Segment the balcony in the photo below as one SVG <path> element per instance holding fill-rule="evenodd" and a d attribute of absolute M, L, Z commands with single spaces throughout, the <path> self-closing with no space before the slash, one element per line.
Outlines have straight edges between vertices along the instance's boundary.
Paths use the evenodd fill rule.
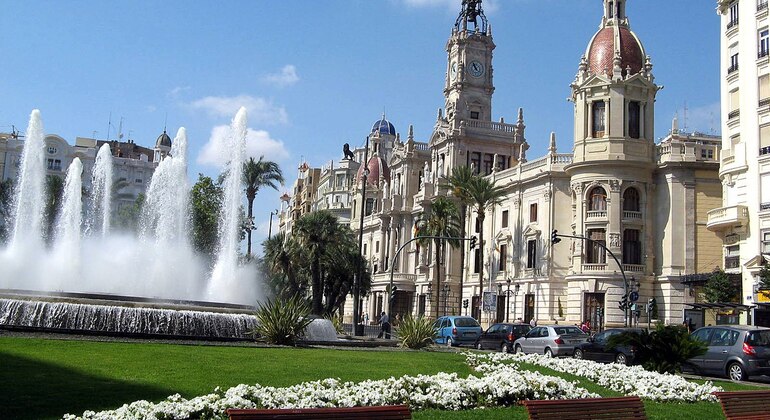
<path fill-rule="evenodd" d="M 645 269 L 645 266 L 640 264 L 623 264 L 623 268 L 624 272 L 629 273 L 643 273 Z"/>
<path fill-rule="evenodd" d="M 642 213 L 638 211 L 623 211 L 623 219 L 625 220 L 638 221 L 642 221 Z"/>
<path fill-rule="evenodd" d="M 727 24 L 726 29 L 728 30 L 734 27 L 738 26 L 739 20 L 740 19 L 733 19 Z"/>
<path fill-rule="evenodd" d="M 707 229 L 714 231 L 720 231 L 728 228 L 742 226 L 748 223 L 749 217 L 748 208 L 744 205 L 737 205 L 735 206 L 718 208 L 710 211 L 708 213 Z"/>
<path fill-rule="evenodd" d="M 607 264 L 595 264 L 591 263 L 593 264 L 582 264 L 582 271 L 585 272 L 603 272 L 607 270 Z"/>
<path fill-rule="evenodd" d="M 759 154 L 760 156 L 768 154 L 770 154 L 770 146 L 764 146 L 766 147 L 761 147 L 759 150 Z"/>
<path fill-rule="evenodd" d="M 732 65 L 727 69 L 728 74 L 731 74 L 737 71 L 739 68 L 738 64 L 737 63 Z"/>
<path fill-rule="evenodd" d="M 766 1 L 759 1 L 757 5 L 757 12 L 760 12 L 768 9 L 768 2 Z"/>
<path fill-rule="evenodd" d="M 739 116 L 740 114 L 740 109 L 736 109 L 738 110 L 730 111 L 732 112 L 728 113 L 728 119 L 731 120 Z"/>
<path fill-rule="evenodd" d="M 587 219 L 606 219 L 607 217 L 607 211 L 605 210 L 601 210 L 597 211 L 588 211 L 587 214 Z"/>
<path fill-rule="evenodd" d="M 769 105 L 770 105 L 770 98 L 759 99 L 758 105 L 759 107 L 763 107 Z"/>

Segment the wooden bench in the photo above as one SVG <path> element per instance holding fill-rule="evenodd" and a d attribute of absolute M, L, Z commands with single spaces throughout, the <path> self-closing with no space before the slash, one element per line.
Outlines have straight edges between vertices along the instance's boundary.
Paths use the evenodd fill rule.
<path fill-rule="evenodd" d="M 228 409 L 227 414 L 231 420 L 288 419 L 327 419 L 344 420 L 367 419 L 399 420 L 412 418 L 410 410 L 407 405 L 394 405 L 389 406 L 344 407 L 334 408 L 292 409 Z"/>
<path fill-rule="evenodd" d="M 770 419 L 770 390 L 759 390 L 757 391 L 745 391 L 715 392 L 713 393 L 720 401 L 724 414 L 727 419 Z"/>
<path fill-rule="evenodd" d="M 640 397 L 633 397 L 598 398 L 555 400 L 526 400 L 522 403 L 527 409 L 530 419 L 588 420 L 597 419 L 647 419 L 643 404 Z"/>

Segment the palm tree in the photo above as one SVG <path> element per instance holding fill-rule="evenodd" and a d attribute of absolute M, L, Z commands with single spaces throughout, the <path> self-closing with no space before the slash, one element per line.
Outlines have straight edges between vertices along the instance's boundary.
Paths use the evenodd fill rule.
<path fill-rule="evenodd" d="M 458 238 L 460 235 L 460 226 L 457 205 L 446 197 L 440 197 L 431 203 L 430 211 L 422 214 L 418 222 L 418 229 L 417 237 L 423 237 L 428 236 Z M 434 238 L 434 269 L 435 285 L 434 289 L 436 293 L 435 300 L 435 317 L 438 318 L 439 314 L 439 305 L 441 284 L 440 273 L 442 250 L 445 240 Z M 460 244 L 459 240 L 450 240 L 449 245 L 456 249 Z M 426 246 L 431 240 L 426 238 L 420 241 Z"/>
<path fill-rule="evenodd" d="M 341 230 L 336 217 L 329 211 L 323 210 L 307 214 L 299 219 L 295 224 L 294 231 L 298 243 L 310 259 L 312 299 L 312 307 L 311 312 L 316 315 L 322 315 L 323 308 L 322 303 L 322 292 L 321 263 L 328 253 L 341 239 Z"/>
<path fill-rule="evenodd" d="M 470 204 L 470 198 L 464 195 L 465 191 L 458 186 L 467 184 L 473 176 L 473 168 L 470 166 L 459 166 L 454 168 L 448 180 L 451 187 L 452 194 L 460 200 L 460 212 L 461 237 L 467 238 L 466 223 L 468 207 Z M 460 276 L 459 287 L 462 292 L 463 289 L 463 283 L 464 275 L 463 270 L 465 258 L 465 247 L 460 247 L 460 258 L 463 263 L 460 268 Z"/>
<path fill-rule="evenodd" d="M 246 195 L 248 202 L 248 220 L 253 223 L 253 204 L 257 193 L 260 188 L 264 186 L 269 186 L 276 190 L 278 189 L 278 183 L 284 185 L 284 179 L 280 167 L 274 162 L 264 160 L 264 156 L 260 156 L 258 161 L 251 156 L 248 161 L 243 163 L 242 176 L 243 182 L 246 186 Z M 247 240 L 247 259 L 251 254 L 251 244 L 252 230 L 251 226 L 247 231 L 248 242 Z"/>
<path fill-rule="evenodd" d="M 482 264 L 479 270 L 479 291 L 482 292 L 484 287 L 483 276 L 484 248 L 484 222 L 487 209 L 493 206 L 501 203 L 503 197 L 506 193 L 502 186 L 497 186 L 488 178 L 479 175 L 463 176 L 465 174 L 459 174 L 456 180 L 454 170 L 453 175 L 450 179 L 452 186 L 457 192 L 458 197 L 467 202 L 474 207 L 477 215 L 477 220 L 480 227 L 479 236 L 479 264 Z"/>

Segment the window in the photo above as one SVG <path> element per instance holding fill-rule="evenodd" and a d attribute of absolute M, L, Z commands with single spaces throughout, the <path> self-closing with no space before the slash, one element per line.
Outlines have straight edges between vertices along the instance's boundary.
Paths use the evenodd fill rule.
<path fill-rule="evenodd" d="M 508 210 L 504 210 L 502 213 L 502 228 L 507 228 L 508 226 L 509 211 Z"/>
<path fill-rule="evenodd" d="M 477 218 L 475 220 L 475 233 L 479 233 L 481 230 L 481 225 L 480 220 L 481 219 Z"/>
<path fill-rule="evenodd" d="M 614 18 L 614 3 L 615 2 L 611 1 L 609 3 L 609 8 L 608 13 L 609 13 L 608 17 L 611 19 Z"/>
<path fill-rule="evenodd" d="M 758 47 L 759 47 L 758 56 L 760 58 L 767 56 L 770 52 L 770 31 L 768 28 L 764 28 L 759 30 L 759 34 Z"/>
<path fill-rule="evenodd" d="M 692 334 L 692 337 L 706 344 L 709 343 L 711 334 L 713 330 L 714 329 L 708 328 L 702 328 Z"/>
<path fill-rule="evenodd" d="M 499 263 L 498 270 L 502 272 L 506 271 L 507 259 L 507 245 L 501 245 L 500 248 Z"/>
<path fill-rule="evenodd" d="M 629 114 L 628 119 L 628 131 L 629 137 L 636 139 L 640 138 L 640 103 L 637 101 L 630 101 L 628 109 Z"/>
<path fill-rule="evenodd" d="M 640 231 L 635 229 L 625 229 L 623 237 L 623 253 L 622 257 L 624 265 L 625 264 L 641 265 L 641 250 Z"/>
<path fill-rule="evenodd" d="M 474 251 L 474 273 L 479 273 L 480 271 L 480 249 L 476 248 Z"/>
<path fill-rule="evenodd" d="M 623 211 L 629 211 L 640 212 L 640 203 L 638 190 L 635 188 L 629 188 L 624 192 L 623 201 Z"/>
<path fill-rule="evenodd" d="M 47 152 L 52 155 L 57 153 L 57 148 L 53 146 L 49 146 L 47 149 Z"/>
<path fill-rule="evenodd" d="M 736 342 L 739 335 L 738 331 L 716 328 L 713 333 L 709 342 L 709 346 L 733 346 Z"/>
<path fill-rule="evenodd" d="M 136 178 L 135 180 L 136 181 L 134 182 L 139 184 L 143 182 L 144 181 L 140 178 Z"/>
<path fill-rule="evenodd" d="M 606 254 L 602 245 L 606 247 L 606 235 L 604 229 L 595 229 L 593 230 L 588 230 L 587 235 L 592 241 L 586 241 L 586 263 L 591 264 L 606 264 Z"/>
<path fill-rule="evenodd" d="M 491 174 L 493 166 L 494 156 L 491 154 L 485 154 L 484 157 L 484 174 L 487 175 Z"/>
<path fill-rule="evenodd" d="M 770 125 L 760 126 L 759 141 L 760 139 L 760 155 L 762 155 L 770 153 Z"/>
<path fill-rule="evenodd" d="M 508 159 L 508 157 L 504 155 L 498 155 L 497 164 L 497 169 L 499 170 L 503 170 L 507 169 Z"/>
<path fill-rule="evenodd" d="M 61 160 L 59 159 L 47 159 L 47 169 L 49 170 L 56 171 L 60 171 L 61 169 Z"/>
<path fill-rule="evenodd" d="M 365 211 L 364 215 L 367 216 L 371 215 L 373 212 L 374 207 L 375 199 L 371 198 L 367 198 L 366 201 Z"/>
<path fill-rule="evenodd" d="M 768 0 L 758 0 L 757 3 L 757 10 L 758 12 L 764 10 L 768 8 Z"/>
<path fill-rule="evenodd" d="M 770 253 L 770 231 L 767 231 L 762 233 L 762 252 L 763 254 Z"/>
<path fill-rule="evenodd" d="M 538 218 L 538 204 L 536 203 L 531 203 L 530 206 L 530 213 L 529 215 L 530 223 L 535 222 L 537 222 Z"/>
<path fill-rule="evenodd" d="M 363 255 L 366 256 L 367 254 L 367 245 L 369 244 L 363 244 Z"/>
<path fill-rule="evenodd" d="M 605 101 L 595 101 L 592 105 L 592 137 L 596 138 L 604 136 L 605 128 Z"/>
<path fill-rule="evenodd" d="M 474 120 L 478 120 L 479 118 L 479 112 L 477 111 L 471 111 L 470 114 L 470 118 Z"/>
<path fill-rule="evenodd" d="M 479 152 L 473 152 L 470 154 L 471 158 L 471 163 L 473 170 L 474 174 L 479 174 L 480 167 L 481 163 L 481 153 Z"/>
<path fill-rule="evenodd" d="M 738 70 L 738 53 L 739 55 L 738 47 L 737 43 L 730 46 L 728 54 L 730 59 L 728 70 L 728 74 Z"/>
<path fill-rule="evenodd" d="M 379 251 L 379 241 L 376 241 L 375 244 L 375 253 L 378 253 Z"/>
<path fill-rule="evenodd" d="M 589 207 L 589 211 L 606 211 L 606 194 L 605 190 L 601 187 L 596 187 L 591 190 L 590 196 Z"/>
<path fill-rule="evenodd" d="M 770 103 L 770 74 L 765 74 L 758 77 L 759 99 L 759 105 L 761 106 Z"/>
<path fill-rule="evenodd" d="M 730 5 L 729 14 L 729 21 L 727 26 L 727 30 L 737 25 L 739 21 L 739 10 L 738 3 L 740 3 L 736 0 Z"/>
<path fill-rule="evenodd" d="M 527 240 L 527 268 L 530 269 L 535 268 L 536 264 L 536 244 L 537 244 L 536 240 Z"/>

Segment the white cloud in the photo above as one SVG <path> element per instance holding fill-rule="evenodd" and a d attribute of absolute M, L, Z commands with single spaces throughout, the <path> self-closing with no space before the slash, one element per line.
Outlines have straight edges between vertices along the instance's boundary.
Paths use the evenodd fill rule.
<path fill-rule="evenodd" d="M 264 83 L 277 85 L 279 87 L 284 87 L 292 85 L 298 82 L 299 78 L 296 71 L 296 67 L 293 65 L 285 65 L 279 73 L 274 73 L 263 76 L 260 80 Z"/>
<path fill-rule="evenodd" d="M 250 128 L 247 130 L 246 147 L 246 156 L 257 158 L 264 155 L 267 160 L 276 161 L 286 160 L 290 155 L 282 141 L 271 138 L 269 132 L 262 130 L 255 130 Z M 230 134 L 230 127 L 226 125 L 222 125 L 213 127 L 209 141 L 203 146 L 196 160 L 198 164 L 216 167 L 222 167 L 229 160 L 228 151 L 229 151 L 228 138 Z"/>
<path fill-rule="evenodd" d="M 169 98 L 176 99 L 183 93 L 191 90 L 190 86 L 177 86 L 168 91 L 167 95 Z"/>
<path fill-rule="evenodd" d="M 244 94 L 232 97 L 225 97 L 209 96 L 196 100 L 189 104 L 190 108 L 202 110 L 215 117 L 225 117 L 232 118 L 242 106 L 247 109 L 250 121 L 261 123 L 277 123 L 284 124 L 288 122 L 288 116 L 284 107 L 276 106 L 269 100 Z"/>

